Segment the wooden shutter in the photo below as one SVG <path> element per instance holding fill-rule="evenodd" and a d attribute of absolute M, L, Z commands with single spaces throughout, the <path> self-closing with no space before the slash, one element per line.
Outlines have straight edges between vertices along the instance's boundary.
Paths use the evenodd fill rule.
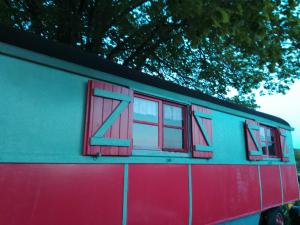
<path fill-rule="evenodd" d="M 133 91 L 125 87 L 100 81 L 90 81 L 88 83 L 87 93 L 86 110 L 85 137 L 84 135 L 84 155 L 124 155 L 122 156 L 131 155 L 132 149 L 132 120 L 133 98 Z"/>
<path fill-rule="evenodd" d="M 192 133 L 193 153 L 193 157 L 202 158 L 212 158 L 213 156 L 213 143 L 212 122 L 212 111 L 209 109 L 195 105 L 191 105 L 192 121 Z"/>
<path fill-rule="evenodd" d="M 246 120 L 245 125 L 245 133 L 246 139 L 247 155 L 249 160 L 259 160 L 263 159 L 263 154 L 260 141 L 260 128 L 259 123 L 256 122 L 251 120 Z"/>
<path fill-rule="evenodd" d="M 279 137 L 281 138 L 279 138 L 280 156 L 282 161 L 289 161 L 288 155 L 289 153 L 287 138 L 287 134 L 285 133 L 288 132 L 284 129 L 278 128 Z"/>

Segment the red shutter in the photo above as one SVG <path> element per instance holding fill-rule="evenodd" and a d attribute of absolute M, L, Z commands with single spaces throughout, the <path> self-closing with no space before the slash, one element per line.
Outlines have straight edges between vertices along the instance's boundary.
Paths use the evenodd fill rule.
<path fill-rule="evenodd" d="M 92 81 L 88 81 L 86 108 L 86 117 L 84 141 L 84 155 L 131 155 L 132 149 L 132 114 L 133 104 L 132 100 L 133 96 L 133 91 L 125 87 L 100 81 Z"/>
<path fill-rule="evenodd" d="M 191 105 L 191 110 L 192 116 L 191 114 L 192 122 L 192 133 L 193 153 L 193 157 L 202 158 L 212 158 L 213 156 L 213 144 L 212 123 L 212 112 L 210 109 L 203 107 L 195 105 Z"/>
<path fill-rule="evenodd" d="M 263 159 L 263 155 L 261 147 L 260 138 L 260 132 L 259 123 L 256 122 L 251 120 L 246 120 L 245 125 L 246 144 L 247 150 L 247 155 L 249 160 L 259 160 Z"/>
<path fill-rule="evenodd" d="M 288 155 L 289 153 L 287 138 L 286 133 L 287 131 L 284 129 L 278 128 L 279 138 L 280 136 L 279 140 L 280 152 L 280 156 L 282 161 L 289 161 Z"/>

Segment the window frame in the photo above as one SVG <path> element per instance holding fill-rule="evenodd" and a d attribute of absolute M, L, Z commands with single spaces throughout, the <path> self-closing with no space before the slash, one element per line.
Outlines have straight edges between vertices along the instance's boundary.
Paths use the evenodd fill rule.
<path fill-rule="evenodd" d="M 262 127 L 264 131 L 265 140 L 262 140 L 260 135 L 259 137 L 259 140 L 262 153 L 263 153 L 262 155 L 264 159 L 268 158 L 275 159 L 280 158 L 280 144 L 279 135 L 277 129 L 274 127 L 268 126 L 263 124 L 259 124 L 259 128 L 261 129 Z M 277 154 L 273 155 L 270 155 L 269 152 L 269 144 L 273 144 L 274 142 L 275 152 Z M 268 129 L 270 129 L 270 132 L 274 134 L 274 141 L 268 141 L 268 137 L 267 132 Z M 262 148 L 262 143 L 265 143 L 266 151 L 266 155 Z M 259 131 L 259 136 L 260 134 L 260 129 Z"/>
<path fill-rule="evenodd" d="M 133 124 L 135 123 L 149 125 L 158 127 L 158 149 L 156 148 L 149 148 L 141 146 L 133 146 L 133 149 L 154 150 L 152 151 L 160 152 L 158 151 L 165 152 L 172 152 L 187 153 L 188 151 L 188 139 L 187 118 L 187 108 L 189 108 L 185 105 L 168 100 L 139 93 L 134 93 L 134 98 L 139 98 L 156 102 L 158 103 L 158 121 L 157 123 L 138 120 L 137 120 L 133 118 Z M 164 120 L 163 115 L 163 106 L 164 104 L 181 108 L 182 112 L 182 124 L 181 128 L 179 126 L 165 125 L 163 121 Z M 163 131 L 165 127 L 167 128 L 180 129 L 182 130 L 182 148 L 164 148 L 164 133 Z"/>
<path fill-rule="evenodd" d="M 142 146 L 137 146 L 133 145 L 133 149 L 138 149 L 149 150 L 158 151 L 156 150 L 160 149 L 160 132 L 161 132 L 159 128 L 160 118 L 159 111 L 159 107 L 160 105 L 159 100 L 151 97 L 135 93 L 134 94 L 133 99 L 137 97 L 138 98 L 144 99 L 146 100 L 153 101 L 158 103 L 158 119 L 157 123 L 153 122 L 144 121 L 142 120 L 138 120 L 134 119 L 134 111 L 133 114 L 133 125 L 134 127 L 134 123 L 142 124 L 147 125 L 153 126 L 157 126 L 158 132 L 158 148 L 154 148 Z M 134 99 L 133 101 L 133 109 L 134 107 Z"/>

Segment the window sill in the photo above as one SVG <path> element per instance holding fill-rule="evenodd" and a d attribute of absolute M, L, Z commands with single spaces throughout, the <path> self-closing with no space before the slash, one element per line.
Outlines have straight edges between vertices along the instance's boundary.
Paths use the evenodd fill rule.
<path fill-rule="evenodd" d="M 265 157 L 267 158 L 263 158 L 262 161 L 281 161 L 281 159 L 279 158 L 271 158 Z"/>
<path fill-rule="evenodd" d="M 191 156 L 191 154 L 190 153 L 180 152 L 169 152 L 158 150 L 148 150 L 138 149 L 134 149 L 132 152 L 132 156 L 141 156 L 158 157 L 175 157 L 186 158 L 190 158 Z"/>

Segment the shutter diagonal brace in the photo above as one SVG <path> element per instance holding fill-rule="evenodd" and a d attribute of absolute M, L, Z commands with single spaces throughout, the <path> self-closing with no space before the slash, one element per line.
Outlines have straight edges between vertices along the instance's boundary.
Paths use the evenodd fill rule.
<path fill-rule="evenodd" d="M 131 101 L 131 97 L 123 94 L 117 93 L 96 88 L 95 88 L 93 92 L 94 97 L 95 96 L 113 99 L 114 100 L 120 100 L 120 102 L 118 105 L 110 115 L 104 122 L 100 128 L 96 131 L 95 135 L 91 137 L 90 142 L 91 145 L 110 146 L 130 147 L 130 140 L 128 139 L 108 138 L 104 138 L 103 136 L 116 120 L 120 115 L 122 111 L 126 108 Z"/>
<path fill-rule="evenodd" d="M 258 125 L 248 124 L 248 126 L 247 126 L 251 136 L 253 140 L 256 147 L 257 147 L 257 151 L 255 150 L 250 150 L 250 155 L 255 156 L 259 156 L 263 155 L 262 149 L 254 133 L 254 130 L 258 130 L 259 132 L 260 127 Z"/>
<path fill-rule="evenodd" d="M 200 129 L 203 134 L 205 140 L 207 144 L 207 146 L 200 145 L 196 145 L 195 148 L 196 151 L 212 151 L 212 144 L 208 134 L 204 125 L 201 119 L 201 118 L 212 119 L 212 116 L 209 114 L 201 113 L 203 112 L 194 111 L 193 113 L 195 117 Z"/>

